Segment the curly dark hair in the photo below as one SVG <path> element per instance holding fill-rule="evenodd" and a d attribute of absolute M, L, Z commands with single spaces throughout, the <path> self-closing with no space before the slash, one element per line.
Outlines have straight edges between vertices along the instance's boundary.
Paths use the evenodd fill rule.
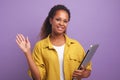
<path fill-rule="evenodd" d="M 63 10 L 67 12 L 69 17 L 69 22 L 70 20 L 71 15 L 70 17 L 70 11 L 69 10 L 66 6 L 62 5 L 58 4 L 60 5 L 56 5 L 52 7 L 48 14 L 48 15 L 45 20 L 43 24 L 39 35 L 40 35 L 40 38 L 43 39 L 47 37 L 52 31 L 52 28 L 50 27 L 52 27 L 49 21 L 51 19 L 49 18 L 53 18 L 55 15 L 57 10 L 58 11 L 59 10 Z M 66 33 L 66 32 L 65 31 L 65 33 Z"/>

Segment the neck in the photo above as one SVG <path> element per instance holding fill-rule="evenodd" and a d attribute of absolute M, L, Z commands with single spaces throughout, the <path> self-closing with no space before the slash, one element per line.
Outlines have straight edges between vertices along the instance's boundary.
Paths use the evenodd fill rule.
<path fill-rule="evenodd" d="M 50 36 L 50 40 L 52 44 L 56 46 L 60 46 L 64 44 L 65 44 L 65 38 L 64 34 L 57 35 L 55 34 L 51 34 Z"/>
<path fill-rule="evenodd" d="M 50 37 L 52 39 L 58 40 L 56 39 L 60 40 L 58 39 L 63 39 L 64 38 L 64 34 L 51 34 Z"/>

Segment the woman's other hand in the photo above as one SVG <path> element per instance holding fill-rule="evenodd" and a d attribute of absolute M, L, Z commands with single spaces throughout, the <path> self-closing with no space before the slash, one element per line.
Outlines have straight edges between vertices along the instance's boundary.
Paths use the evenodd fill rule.
<path fill-rule="evenodd" d="M 31 45 L 29 40 L 27 36 L 26 38 L 22 35 L 24 34 L 17 34 L 16 37 L 16 42 L 21 50 L 26 54 L 29 53 L 31 53 Z"/>
<path fill-rule="evenodd" d="M 80 70 L 76 70 L 74 71 L 72 77 L 74 78 L 78 78 L 76 79 L 81 80 L 82 78 L 86 78 L 89 77 L 89 76 L 91 72 L 90 70 L 87 70 L 83 65 Z"/>

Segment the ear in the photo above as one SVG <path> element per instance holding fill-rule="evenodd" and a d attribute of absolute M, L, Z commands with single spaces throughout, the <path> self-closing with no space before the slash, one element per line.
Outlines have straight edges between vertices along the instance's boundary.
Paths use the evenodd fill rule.
<path fill-rule="evenodd" d="M 52 18 L 49 19 L 50 24 L 52 24 Z"/>

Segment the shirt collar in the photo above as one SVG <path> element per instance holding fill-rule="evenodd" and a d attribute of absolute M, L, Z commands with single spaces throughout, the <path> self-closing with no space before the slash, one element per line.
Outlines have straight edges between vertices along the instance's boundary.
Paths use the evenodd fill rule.
<path fill-rule="evenodd" d="M 50 36 L 49 34 L 47 38 L 45 38 L 43 47 L 46 48 L 53 49 L 52 43 L 50 41 Z M 75 43 L 74 40 L 73 40 L 66 35 L 67 34 L 64 34 L 66 39 L 66 43 L 64 43 L 68 46 L 70 46 L 70 45 Z"/>

